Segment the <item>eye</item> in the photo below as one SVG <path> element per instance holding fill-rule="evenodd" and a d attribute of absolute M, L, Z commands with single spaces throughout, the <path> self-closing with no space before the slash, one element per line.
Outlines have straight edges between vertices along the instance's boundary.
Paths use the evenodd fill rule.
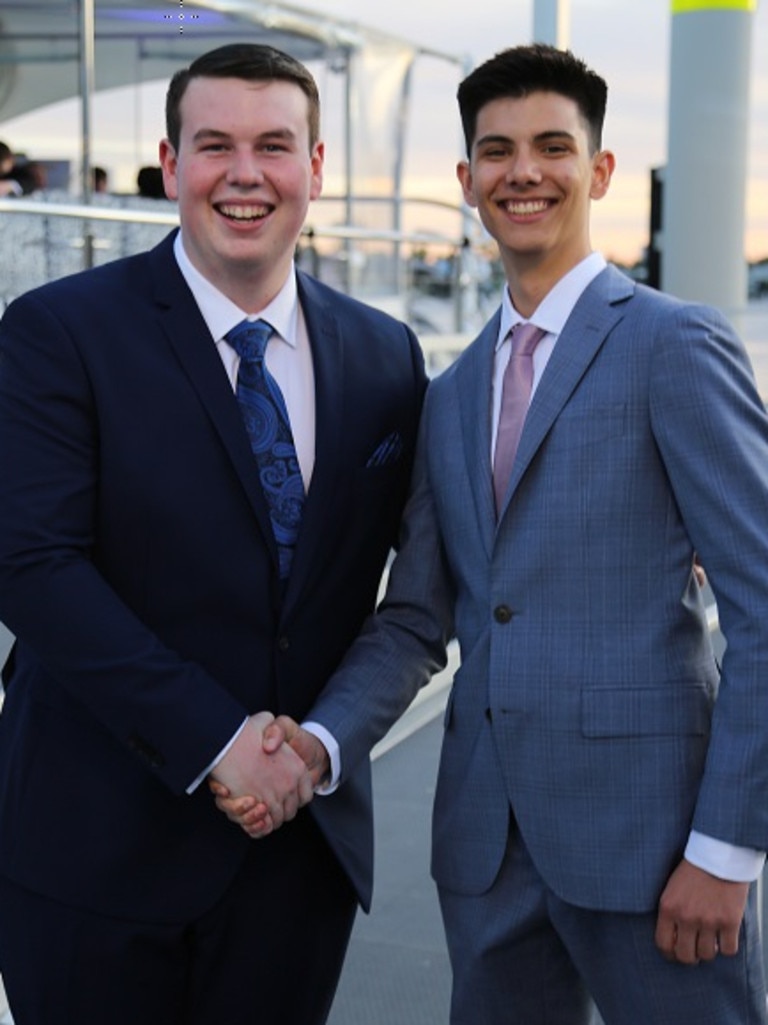
<path fill-rule="evenodd" d="M 541 145 L 541 152 L 548 155 L 560 155 L 570 153 L 570 148 L 568 144 L 564 142 L 551 141 Z"/>

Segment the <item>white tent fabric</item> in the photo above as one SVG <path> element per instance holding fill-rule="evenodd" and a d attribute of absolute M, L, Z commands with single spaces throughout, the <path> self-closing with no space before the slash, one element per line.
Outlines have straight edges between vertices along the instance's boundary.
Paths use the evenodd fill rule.
<path fill-rule="evenodd" d="M 84 111 L 82 180 L 88 182 L 90 140 L 87 129 L 87 93 L 82 84 L 86 79 L 95 91 L 169 77 L 204 51 L 226 43 L 249 40 L 271 44 L 304 61 L 319 61 L 347 75 L 346 158 L 346 195 L 371 187 L 373 155 L 382 192 L 396 200 L 400 196 L 409 76 L 414 59 L 423 53 L 460 65 L 459 58 L 416 45 L 389 34 L 284 3 L 266 3 L 261 0 L 0 0 L 0 127 L 3 121 L 58 100 L 81 95 Z M 88 60 L 91 38 L 83 35 L 82 6 L 87 3 L 93 10 L 93 63 Z M 374 139 L 386 145 L 371 145 Z"/>
<path fill-rule="evenodd" d="M 94 0 L 95 88 L 99 90 L 143 80 L 164 79 L 205 50 L 230 42 L 254 39 L 285 49 L 301 60 L 344 61 L 365 47 L 397 40 L 353 23 L 339 21 L 291 5 L 245 0 L 155 0 Z M 80 92 L 80 0 L 2 0 L 0 7 L 0 121 Z"/>

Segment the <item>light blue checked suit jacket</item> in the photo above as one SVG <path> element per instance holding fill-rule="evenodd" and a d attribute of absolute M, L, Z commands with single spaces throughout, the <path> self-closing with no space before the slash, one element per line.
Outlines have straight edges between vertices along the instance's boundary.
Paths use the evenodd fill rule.
<path fill-rule="evenodd" d="M 344 772 L 350 771 L 442 659 L 445 639 L 456 632 L 462 660 L 448 702 L 433 824 L 433 874 L 439 885 L 459 893 L 481 894 L 493 883 L 504 854 L 511 808 L 541 877 L 563 899 L 584 907 L 625 911 L 651 911 L 693 828 L 733 844 L 768 848 L 768 424 L 743 347 L 719 313 L 645 289 L 609 266 L 587 288 L 567 321 L 532 401 L 500 521 L 495 521 L 490 466 L 490 393 L 498 315 L 428 391 L 413 486 L 386 600 L 311 713 L 340 739 Z M 727 648 L 720 676 L 711 649 L 702 597 L 690 567 L 697 551 L 717 596 Z"/>

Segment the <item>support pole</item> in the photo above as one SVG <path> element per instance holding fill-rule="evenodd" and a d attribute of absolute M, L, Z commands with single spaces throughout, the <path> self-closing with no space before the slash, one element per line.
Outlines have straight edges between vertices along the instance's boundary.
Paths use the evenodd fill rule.
<path fill-rule="evenodd" d="M 672 0 L 671 62 L 668 131 L 668 160 L 664 180 L 663 254 L 661 279 L 663 289 L 685 299 L 704 301 L 728 311 L 737 310 L 747 302 L 747 272 L 745 256 L 745 227 L 749 94 L 751 73 L 751 33 L 757 0 Z"/>
<path fill-rule="evenodd" d="M 570 44 L 570 0 L 534 0 L 533 42 L 547 43 L 560 49 L 567 49 Z"/>
<path fill-rule="evenodd" d="M 84 204 L 90 203 L 92 189 L 91 170 L 91 100 L 94 89 L 95 39 L 94 0 L 79 0 L 80 66 L 81 132 L 81 197 Z M 93 266 L 93 239 L 89 222 L 84 222 L 84 265 L 86 269 Z"/>

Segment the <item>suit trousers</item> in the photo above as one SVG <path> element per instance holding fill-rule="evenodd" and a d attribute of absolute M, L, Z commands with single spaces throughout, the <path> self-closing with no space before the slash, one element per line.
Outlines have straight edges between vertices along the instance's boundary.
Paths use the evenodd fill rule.
<path fill-rule="evenodd" d="M 764 1025 L 768 1022 L 756 904 L 756 886 L 752 887 L 736 956 L 690 966 L 668 962 L 654 946 L 656 914 L 625 914 L 588 910 L 563 902 L 549 889 L 533 865 L 522 837 L 513 824 L 503 865 L 491 889 L 480 895 L 461 895 L 441 888 L 439 894 L 453 973 L 450 1025 L 589 1025 L 593 999 L 606 1025 Z"/>
<path fill-rule="evenodd" d="M 356 903 L 351 885 L 307 812 L 266 839 L 254 841 L 236 878 L 216 905 L 195 921 L 168 925 L 118 920 L 57 903 L 0 878 L 0 964 L 15 1025 L 259 1025 L 323 1025 L 329 1013 L 355 915 Z"/>

